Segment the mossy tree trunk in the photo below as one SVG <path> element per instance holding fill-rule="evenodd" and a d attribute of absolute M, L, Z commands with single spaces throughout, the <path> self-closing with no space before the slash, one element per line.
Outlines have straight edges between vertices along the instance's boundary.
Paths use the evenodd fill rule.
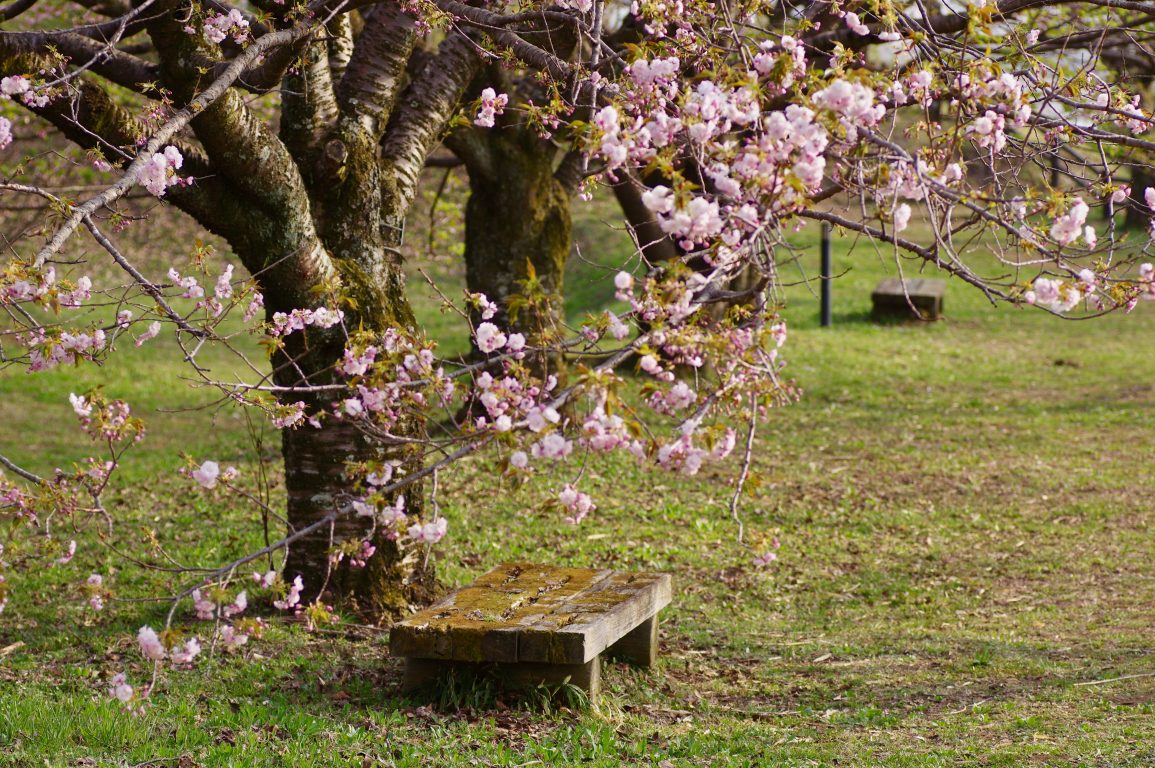
<path fill-rule="evenodd" d="M 491 129 L 461 128 L 446 141 L 467 167 L 471 192 L 466 206 L 464 256 L 468 290 L 483 293 L 500 307 L 491 322 L 506 330 L 525 334 L 529 346 L 547 346 L 561 335 L 564 323 L 563 279 L 572 244 L 571 202 L 574 189 L 558 171 L 560 152 L 554 144 L 541 138 L 535 129 L 523 125 L 501 124 Z M 528 360 L 539 376 L 564 375 L 564 361 L 560 355 L 534 354 Z"/>

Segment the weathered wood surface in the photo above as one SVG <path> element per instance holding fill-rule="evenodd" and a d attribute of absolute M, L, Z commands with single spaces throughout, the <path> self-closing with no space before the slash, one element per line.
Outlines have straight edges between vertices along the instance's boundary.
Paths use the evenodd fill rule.
<path fill-rule="evenodd" d="M 654 615 L 671 600 L 671 580 L 669 574 L 620 572 L 513 563 L 498 567 L 429 608 L 392 627 L 390 642 L 393 655 L 411 658 L 482 662 L 585 665 Z"/>
<path fill-rule="evenodd" d="M 658 616 L 654 615 L 633 630 L 628 633 L 606 650 L 605 654 L 613 658 L 627 661 L 637 666 L 648 668 L 655 664 L 658 648 Z"/>
<path fill-rule="evenodd" d="M 945 280 L 920 278 L 903 280 L 898 278 L 886 278 L 881 281 L 872 293 L 873 313 L 876 317 L 886 316 L 907 319 L 940 319 L 942 312 L 946 285 Z M 915 309 L 910 308 L 912 303 Z"/>

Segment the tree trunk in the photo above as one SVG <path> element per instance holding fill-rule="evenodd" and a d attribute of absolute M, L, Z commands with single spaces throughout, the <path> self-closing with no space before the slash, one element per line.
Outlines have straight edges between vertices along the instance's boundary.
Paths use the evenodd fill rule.
<path fill-rule="evenodd" d="M 483 131 L 470 130 L 468 136 L 455 138 L 452 146 L 465 161 L 469 173 L 471 193 L 465 211 L 465 256 L 467 289 L 484 294 L 500 307 L 492 322 L 504 329 L 524 333 L 530 346 L 549 346 L 563 331 L 564 307 L 562 288 L 565 267 L 571 246 L 570 191 L 555 177 L 553 165 L 556 149 L 529 128 L 511 126 Z M 561 355 L 535 355 L 529 361 L 539 376 L 564 375 Z"/>
<path fill-rule="evenodd" d="M 305 598 L 310 601 L 322 591 L 344 605 L 370 617 L 400 614 L 413 604 L 426 604 L 435 590 L 433 571 L 426 566 L 421 548 L 400 549 L 397 541 L 387 539 L 379 533 L 371 541 L 377 550 L 362 568 L 352 567 L 348 558 L 330 566 L 329 556 L 334 546 L 346 541 L 358 541 L 366 539 L 369 526 L 365 518 L 345 514 L 337 517 L 333 523 L 293 543 L 284 566 L 286 581 L 300 574 L 306 586 Z M 352 420 L 329 419 L 318 430 L 308 426 L 282 431 L 289 523 L 295 530 L 326 516 L 340 504 L 347 505 L 351 496 L 352 485 L 345 472 L 348 462 L 378 460 L 383 454 L 382 447 L 371 443 Z M 422 509 L 421 484 L 415 484 L 406 495 L 406 510 L 413 515 Z"/>
<path fill-rule="evenodd" d="M 378 530 L 370 540 L 376 550 L 363 567 L 354 567 L 347 556 L 335 564 L 330 557 L 342 543 L 369 540 L 371 520 L 345 512 L 332 522 L 292 543 L 282 571 L 287 582 L 300 575 L 306 587 L 302 600 L 310 601 L 320 595 L 373 619 L 401 614 L 412 604 L 427 605 L 436 594 L 436 579 L 421 546 L 402 547 Z M 281 431 L 287 495 L 287 516 L 290 532 L 301 529 L 348 505 L 357 495 L 355 485 L 345 470 L 351 464 L 389 459 L 401 461 L 396 476 L 421 468 L 420 451 L 382 444 L 367 436 L 352 417 L 336 418 L 340 401 L 327 393 L 309 397 L 293 394 L 286 401 L 305 400 L 308 413 L 326 413 L 319 429 L 306 424 Z M 357 279 L 346 263 L 342 290 L 355 301 L 357 312 L 345 306 L 345 326 L 383 332 L 390 327 L 412 327 L 412 315 L 404 294 L 401 266 L 383 255 L 381 273 L 371 282 Z M 297 332 L 286 337 L 286 349 L 274 355 L 275 379 L 280 386 L 330 384 L 344 381 L 333 369 L 343 356 L 345 340 L 339 326 L 327 331 Z M 423 510 L 423 484 L 417 481 L 403 491 L 406 512 L 413 520 L 419 519 Z M 392 431 L 403 437 L 420 437 L 421 424 L 411 422 Z"/>

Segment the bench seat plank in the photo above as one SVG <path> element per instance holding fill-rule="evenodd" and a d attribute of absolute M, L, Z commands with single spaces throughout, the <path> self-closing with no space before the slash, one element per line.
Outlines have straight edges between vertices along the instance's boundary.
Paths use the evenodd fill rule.
<path fill-rule="evenodd" d="M 630 573 L 509 562 L 495 569 L 431 607 L 393 626 L 390 641 L 393 655 L 411 658 L 477 662 L 563 664 L 587 664 L 670 602 L 671 580 L 668 574 Z"/>
<path fill-rule="evenodd" d="M 671 598 L 671 577 L 667 574 L 617 572 L 578 594 L 562 608 L 542 617 L 523 631 L 519 639 L 518 657 L 520 661 L 567 664 L 587 663 L 667 605 Z"/>

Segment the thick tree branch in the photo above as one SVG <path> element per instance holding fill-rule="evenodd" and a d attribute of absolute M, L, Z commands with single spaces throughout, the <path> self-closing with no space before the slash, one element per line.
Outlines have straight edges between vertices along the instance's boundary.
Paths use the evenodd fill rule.
<path fill-rule="evenodd" d="M 103 206 L 107 206 L 127 193 L 136 183 L 151 155 L 159 151 L 199 114 L 222 97 L 240 75 L 257 57 L 279 45 L 288 44 L 310 32 L 308 24 L 268 35 L 255 42 L 231 63 L 227 71 L 155 131 L 125 172 L 124 176 L 106 190 L 77 206 L 37 255 L 36 265 L 40 266 L 60 249 L 84 219 Z"/>
<path fill-rule="evenodd" d="M 418 178 L 429 154 L 433 150 L 456 110 L 461 97 L 480 65 L 475 45 L 467 36 L 459 32 L 452 32 L 440 45 L 436 54 L 426 59 L 403 94 L 393 116 L 383 143 L 383 161 L 392 165 L 393 192 L 401 206 L 407 208 L 416 193 Z"/>
<path fill-rule="evenodd" d="M 344 77 L 354 49 L 354 37 L 353 20 L 350 13 L 341 13 L 327 25 L 328 37 L 326 42 L 329 66 L 331 70 L 330 78 L 333 83 L 338 83 Z"/>
<path fill-rule="evenodd" d="M 330 130 L 339 112 L 331 76 L 332 72 L 327 45 L 324 41 L 313 39 L 306 48 L 298 64 L 283 80 L 279 136 L 304 174 L 308 176 L 317 156 L 317 149 L 326 132 Z"/>
<path fill-rule="evenodd" d="M 0 8 L 0 21 L 7 21 L 17 17 L 31 8 L 36 4 L 37 0 L 15 0 Z"/>
<path fill-rule="evenodd" d="M 417 39 L 415 20 L 394 4 L 378 6 L 366 21 L 365 27 L 357 40 L 344 76 L 337 88 L 337 96 L 342 115 L 355 121 L 373 145 L 379 142 L 384 132 L 395 100 L 401 89 L 408 61 Z"/>
<path fill-rule="evenodd" d="M 461 23 L 485 32 L 499 46 L 508 50 L 528 65 L 546 73 L 560 81 L 564 81 L 574 74 L 575 68 L 557 56 L 532 44 L 515 32 L 507 29 L 507 22 L 505 17 L 487 10 L 466 5 L 454 0 L 436 0 L 436 5 L 441 9 L 456 16 Z"/>
<path fill-rule="evenodd" d="M 85 36 L 73 33 L 53 34 L 34 32 L 0 33 L 0 57 L 44 54 L 50 46 L 71 59 L 73 64 L 89 70 L 112 82 L 143 94 L 149 84 L 155 84 L 159 78 L 159 67 L 115 48 L 113 43 L 102 43 Z"/>

